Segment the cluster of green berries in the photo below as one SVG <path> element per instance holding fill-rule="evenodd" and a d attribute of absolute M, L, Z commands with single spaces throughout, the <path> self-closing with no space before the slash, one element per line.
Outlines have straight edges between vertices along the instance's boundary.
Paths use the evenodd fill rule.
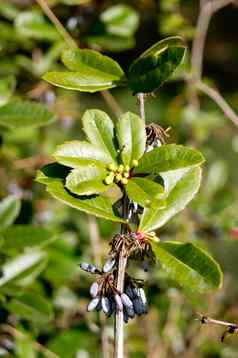
<path fill-rule="evenodd" d="M 120 164 L 118 167 L 115 163 L 111 163 L 108 167 L 109 174 L 106 177 L 104 181 L 106 185 L 109 185 L 113 183 L 114 182 L 118 184 L 121 183 L 122 185 L 126 185 L 128 183 L 128 179 L 130 176 L 130 170 L 131 168 L 127 165 Z M 137 160 L 133 160 L 132 163 L 132 167 L 134 167 L 138 166 L 138 162 Z"/>

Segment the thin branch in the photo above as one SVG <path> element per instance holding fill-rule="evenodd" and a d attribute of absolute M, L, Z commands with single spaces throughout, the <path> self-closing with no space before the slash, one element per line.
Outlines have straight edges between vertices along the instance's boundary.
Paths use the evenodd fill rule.
<path fill-rule="evenodd" d="M 3 331 L 8 333 L 12 336 L 19 339 L 24 339 L 28 337 L 28 336 L 23 333 L 12 326 L 8 324 L 2 324 L 0 327 Z M 37 341 L 33 341 L 32 343 L 34 348 L 40 353 L 42 353 L 45 357 L 50 358 L 60 358 L 59 356 L 42 345 L 38 342 Z"/>
<path fill-rule="evenodd" d="M 50 8 L 47 3 L 46 0 L 36 0 L 36 1 L 42 9 L 45 14 L 51 21 L 54 25 L 57 30 L 62 37 L 70 47 L 75 47 L 77 48 L 78 46 L 76 42 L 68 32 L 55 15 Z"/>
<path fill-rule="evenodd" d="M 111 109 L 112 111 L 116 116 L 116 117 L 120 117 L 123 112 L 121 108 L 118 103 L 109 91 L 105 90 L 100 92 L 101 95 L 107 104 Z"/>
<path fill-rule="evenodd" d="M 207 33 L 209 26 L 210 21 L 213 14 L 222 8 L 235 1 L 231 0 L 212 0 L 208 1 L 201 1 L 200 10 L 198 17 L 192 49 L 191 57 L 192 73 L 196 78 L 200 79 L 202 75 L 202 69 L 204 50 Z"/>
<path fill-rule="evenodd" d="M 137 96 L 138 102 L 139 102 L 140 116 L 143 122 L 145 123 L 145 94 L 143 93 L 138 93 Z"/>
<path fill-rule="evenodd" d="M 199 318 L 198 318 L 201 323 L 204 324 L 208 324 L 222 326 L 226 328 L 221 337 L 221 341 L 223 342 L 225 338 L 228 334 L 233 334 L 238 333 L 238 325 L 234 323 L 218 320 L 208 317 L 199 313 L 198 314 Z"/>
<path fill-rule="evenodd" d="M 194 84 L 200 90 L 210 97 L 221 109 L 226 117 L 230 119 L 237 127 L 238 125 L 238 116 L 230 106 L 225 100 L 219 92 L 213 88 L 210 87 L 204 83 L 200 81 Z"/>

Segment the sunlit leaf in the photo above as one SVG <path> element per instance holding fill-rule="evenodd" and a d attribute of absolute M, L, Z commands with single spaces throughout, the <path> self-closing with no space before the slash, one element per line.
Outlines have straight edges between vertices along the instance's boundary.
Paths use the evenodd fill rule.
<path fill-rule="evenodd" d="M 172 144 L 168 144 L 156 148 L 151 151 L 144 154 L 139 163 L 139 167 L 135 168 L 135 173 L 151 173 L 158 174 L 162 172 L 173 170 L 181 168 L 189 167 L 202 164 L 204 162 L 204 158 L 202 154 L 197 150 L 180 145 Z"/>
<path fill-rule="evenodd" d="M 110 58 L 92 50 L 84 49 L 83 50 L 77 49 L 70 49 L 63 51 L 62 60 L 65 65 L 70 71 L 58 72 L 52 72 L 46 73 L 43 77 L 45 80 L 57 86 L 68 89 L 72 89 L 87 92 L 95 92 L 114 87 L 124 83 L 125 79 L 124 73 L 119 64 Z"/>
<path fill-rule="evenodd" d="M 114 125 L 112 121 L 108 115 L 104 112 L 99 110 L 87 110 L 83 116 L 82 120 L 83 124 L 83 129 L 89 140 L 93 144 L 101 148 L 111 156 L 112 162 L 116 160 L 117 156 L 117 152 L 115 148 L 114 131 Z"/>
<path fill-rule="evenodd" d="M 164 191 L 163 187 L 159 184 L 149 179 L 136 177 L 132 177 L 134 178 L 129 179 L 128 183 L 125 188 L 126 188 L 127 195 L 128 195 L 130 199 L 144 207 L 147 207 L 156 206 L 156 208 L 160 207 L 161 208 L 166 206 L 166 202 L 163 200 Z"/>
<path fill-rule="evenodd" d="M 85 141 L 78 141 L 74 140 L 76 141 L 67 142 L 63 144 L 58 146 L 54 154 L 53 154 L 57 162 L 61 164 L 75 168 L 80 165 L 94 164 L 105 167 L 105 164 L 110 164 L 112 160 L 110 155 L 99 147 Z"/>
<path fill-rule="evenodd" d="M 93 164 L 85 166 L 79 166 L 71 171 L 71 173 L 67 176 L 65 185 L 67 189 L 69 189 L 72 193 L 80 195 L 85 195 L 98 194 L 108 189 L 108 185 L 103 182 L 107 175 L 107 170 L 99 167 Z"/>
<path fill-rule="evenodd" d="M 15 77 L 11 75 L 12 76 L 6 76 L 2 78 L 1 77 L 0 86 L 0 106 L 1 106 L 7 103 L 12 95 L 16 85 L 16 81 Z"/>
<path fill-rule="evenodd" d="M 162 226 L 177 213 L 184 209 L 187 204 L 193 199 L 197 192 L 199 188 L 201 180 L 201 170 L 198 166 L 193 168 L 179 169 L 179 170 L 162 173 L 161 175 L 164 181 L 165 190 L 167 194 L 165 198 L 166 200 L 166 207 L 162 209 L 154 207 L 144 209 L 140 222 L 139 229 L 144 232 L 152 231 Z"/>
<path fill-rule="evenodd" d="M 163 269 L 165 269 L 169 277 L 175 281 L 180 285 L 192 291 L 196 291 L 202 293 L 208 290 L 221 288 L 222 282 L 222 272 L 217 262 L 206 252 L 191 243 L 171 242 L 158 242 L 160 243 L 151 242 L 152 248 Z"/>
<path fill-rule="evenodd" d="M 151 92 L 155 90 L 159 87 L 167 80 L 168 80 L 173 73 L 182 61 L 185 53 L 185 46 L 181 38 L 177 36 L 173 36 L 165 39 L 155 44 L 147 50 L 138 58 L 133 62 L 129 69 L 129 85 L 132 90 L 136 93 L 141 92 Z"/>
<path fill-rule="evenodd" d="M 133 166 L 133 160 L 139 160 L 142 156 L 145 150 L 146 139 L 146 135 L 145 126 L 143 122 L 140 117 L 130 112 L 127 112 L 120 117 L 117 122 L 116 129 L 117 137 L 120 149 L 121 158 L 124 165 Z"/>

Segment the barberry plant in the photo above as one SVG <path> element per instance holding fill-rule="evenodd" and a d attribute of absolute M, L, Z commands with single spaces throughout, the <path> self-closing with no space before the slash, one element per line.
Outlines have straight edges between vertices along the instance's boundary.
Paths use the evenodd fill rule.
<path fill-rule="evenodd" d="M 43 167 L 37 176 L 37 181 L 46 185 L 49 193 L 55 198 L 72 207 L 94 216 L 121 223 L 121 231 L 113 237 L 109 245 L 108 255 L 102 267 L 97 267 L 92 263 L 80 263 L 81 269 L 94 277 L 90 290 L 91 300 L 88 305 L 88 311 L 102 310 L 107 317 L 115 316 L 115 357 L 123 357 L 123 324 L 137 315 L 145 314 L 149 309 L 144 288 L 144 281 L 132 276 L 128 271 L 131 259 L 136 260 L 146 268 L 159 260 L 162 269 L 166 270 L 169 277 L 190 292 L 196 291 L 203 293 L 208 290 L 220 288 L 222 281 L 222 274 L 219 266 L 207 252 L 190 242 L 160 241 L 158 230 L 176 214 L 185 208 L 198 192 L 201 181 L 201 165 L 204 161 L 204 157 L 198 150 L 173 143 L 167 144 L 168 132 L 156 124 L 146 124 L 144 120 L 144 95 L 153 92 L 171 77 L 184 58 L 186 47 L 180 37 L 170 37 L 155 44 L 130 65 L 127 77 L 118 63 L 108 57 L 89 49 L 66 49 L 62 55 L 62 60 L 67 70 L 60 72 L 49 72 L 44 75 L 44 79 L 54 85 L 68 89 L 89 92 L 97 92 L 119 86 L 128 86 L 140 102 L 140 115 L 129 112 L 122 114 L 115 124 L 105 112 L 97 109 L 87 110 L 82 118 L 83 129 L 87 139 L 82 141 L 76 140 L 64 143 L 58 146 L 53 154 L 55 161 Z"/>

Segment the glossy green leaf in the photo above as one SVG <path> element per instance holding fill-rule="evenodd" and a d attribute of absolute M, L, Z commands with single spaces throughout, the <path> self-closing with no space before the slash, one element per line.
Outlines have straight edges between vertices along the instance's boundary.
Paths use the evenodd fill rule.
<path fill-rule="evenodd" d="M 201 293 L 211 289 L 219 289 L 222 285 L 222 272 L 217 262 L 206 252 L 191 243 L 171 242 L 160 242 L 159 243 L 151 242 L 152 248 L 163 269 L 165 269 L 171 279 L 175 281 L 180 285 L 187 289 Z"/>
<path fill-rule="evenodd" d="M 146 140 L 146 135 L 145 126 L 143 122 L 139 116 L 130 112 L 127 112 L 120 117 L 117 123 L 116 128 L 117 137 L 119 145 L 121 157 L 123 164 L 131 166 L 133 165 L 133 160 L 139 160 L 142 156 L 145 150 Z"/>
<path fill-rule="evenodd" d="M 67 142 L 63 144 L 58 146 L 53 156 L 55 157 L 56 161 L 61 164 L 76 168 L 81 165 L 94 164 L 104 166 L 111 163 L 112 160 L 110 155 L 99 147 L 85 141 L 78 141 L 74 140 L 76 141 Z"/>
<path fill-rule="evenodd" d="M 168 144 L 156 148 L 151 151 L 144 154 L 139 163 L 139 167 L 135 168 L 135 173 L 159 174 L 159 173 L 172 170 L 199 165 L 204 162 L 204 158 L 202 154 L 198 151 L 194 149 L 180 145 L 172 144 Z"/>
<path fill-rule="evenodd" d="M 145 209 L 143 213 L 141 218 L 139 227 L 140 231 L 145 232 L 149 232 L 154 230 L 162 226 L 177 213 L 184 209 L 187 204 L 193 199 L 197 192 L 199 188 L 201 180 L 201 170 L 199 167 L 181 169 L 160 174 L 164 181 L 165 190 L 167 194 L 165 198 L 166 200 L 166 208 L 162 209 L 153 207 L 148 209 Z"/>
<path fill-rule="evenodd" d="M 127 195 L 128 195 L 130 199 L 144 207 L 149 207 L 156 206 L 156 208 L 161 207 L 159 208 L 163 208 L 166 206 L 166 202 L 163 199 L 164 194 L 164 190 L 162 186 L 159 184 L 149 179 L 136 177 L 132 177 L 134 178 L 129 179 L 128 183 L 125 188 L 126 188 Z"/>
<path fill-rule="evenodd" d="M 45 298 L 37 292 L 27 292 L 22 295 L 16 298 L 11 299 L 5 306 L 10 312 L 16 315 L 21 318 L 23 318 L 32 322 L 35 322 L 39 324 L 44 324 L 49 322 L 53 317 L 53 310 L 50 301 Z"/>
<path fill-rule="evenodd" d="M 85 166 L 79 166 L 71 171 L 71 173 L 67 176 L 65 185 L 67 189 L 68 189 L 73 193 L 79 195 L 85 195 L 98 194 L 108 189 L 108 185 L 105 184 L 103 180 L 106 178 L 108 171 L 93 164 Z"/>
<path fill-rule="evenodd" d="M 41 251 L 32 250 L 25 254 L 18 256 L 11 260 L 5 263 L 2 268 L 3 274 L 3 275 L 0 279 L 0 287 L 7 284 L 17 281 L 17 280 L 25 275 L 46 259 L 47 254 Z"/>
<path fill-rule="evenodd" d="M 1 250 L 4 252 L 13 252 L 25 249 L 27 247 L 41 247 L 49 244 L 57 238 L 52 231 L 40 226 L 26 225 L 15 225 L 0 231 L 0 235 L 4 238 L 4 241 Z"/>
<path fill-rule="evenodd" d="M 70 71 L 58 72 L 52 72 L 46 73 L 43 77 L 44 79 L 54 85 L 68 89 L 77 90 L 85 92 L 94 92 L 115 87 L 125 81 L 125 75 L 119 64 L 110 58 L 92 50 L 82 49 L 84 50 L 76 49 L 70 49 L 63 51 L 62 60 L 65 65 Z"/>
<path fill-rule="evenodd" d="M 22 36 L 44 41 L 55 41 L 60 40 L 60 36 L 58 32 L 52 24 L 45 20 L 45 18 L 39 13 L 35 11 L 25 11 L 27 12 L 22 12 L 16 17 L 15 22 L 15 26 L 18 33 Z"/>
<path fill-rule="evenodd" d="M 5 227 L 9 226 L 14 222 L 18 215 L 20 211 L 21 204 L 19 199 L 18 199 L 14 196 L 8 196 L 0 202 L 0 227 L 1 229 Z"/>
<path fill-rule="evenodd" d="M 138 13 L 131 7 L 127 5 L 123 4 L 119 4 L 108 7 L 100 16 L 100 19 L 106 27 L 106 31 L 114 35 L 122 36 L 126 37 L 131 36 L 134 34 L 138 27 L 139 21 Z"/>
<path fill-rule="evenodd" d="M 69 194 L 64 188 L 63 183 L 57 182 L 48 185 L 47 190 L 53 197 L 66 204 L 74 208 L 95 216 L 107 219 L 112 221 L 119 222 L 125 222 L 125 220 L 118 216 L 113 210 L 111 201 L 105 197 L 101 196 L 93 196 L 89 198 L 85 198 L 75 197 Z"/>
<path fill-rule="evenodd" d="M 89 141 L 93 144 L 100 148 L 111 156 L 112 162 L 116 161 L 117 157 L 117 152 L 114 143 L 115 139 L 114 138 L 114 125 L 112 121 L 108 115 L 104 112 L 100 110 L 87 110 L 83 116 L 82 120 L 83 124 L 84 131 L 87 136 Z"/>
<path fill-rule="evenodd" d="M 48 185 L 49 184 L 53 182 L 58 181 L 60 182 L 66 178 L 66 177 L 70 172 L 71 168 L 62 165 L 58 163 L 54 162 L 46 165 L 39 170 L 38 169 L 37 175 L 35 180 L 40 183 Z"/>
<path fill-rule="evenodd" d="M 151 92 L 155 90 L 159 87 L 167 80 L 168 80 L 173 73 L 182 61 L 184 57 L 185 51 L 186 49 L 181 38 L 177 36 L 173 36 L 165 39 L 155 44 L 147 50 L 137 59 L 133 62 L 129 69 L 129 86 L 135 93 L 142 92 L 146 93 Z"/>
<path fill-rule="evenodd" d="M 0 108 L 0 124 L 4 126 L 12 128 L 29 127 L 36 127 L 46 125 L 51 123 L 55 118 L 53 113 L 49 111 L 46 107 L 39 103 L 27 101 L 14 100 L 9 102 L 5 105 Z"/>

